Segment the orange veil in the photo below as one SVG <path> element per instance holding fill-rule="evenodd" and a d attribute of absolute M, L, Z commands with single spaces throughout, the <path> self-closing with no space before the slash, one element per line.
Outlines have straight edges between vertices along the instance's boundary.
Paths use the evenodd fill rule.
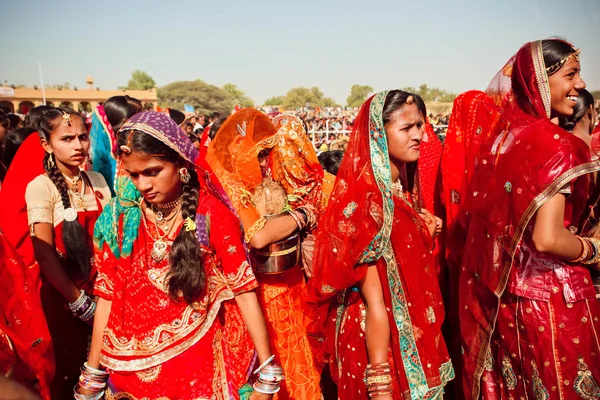
<path fill-rule="evenodd" d="M 262 183 L 263 178 L 258 158 L 259 152 L 271 149 L 275 146 L 277 140 L 276 129 L 267 116 L 259 111 L 251 108 L 245 108 L 231 116 L 223 123 L 216 136 L 209 146 L 206 156 L 206 160 L 222 185 L 239 216 L 245 232 L 246 242 L 265 225 L 266 221 L 255 208 L 251 201 L 251 193 L 255 187 Z"/>

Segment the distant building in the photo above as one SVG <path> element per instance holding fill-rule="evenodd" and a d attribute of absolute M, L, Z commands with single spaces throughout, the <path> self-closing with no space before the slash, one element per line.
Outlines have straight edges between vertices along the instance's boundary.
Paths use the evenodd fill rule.
<path fill-rule="evenodd" d="M 155 88 L 147 90 L 105 90 L 93 89 L 93 81 L 89 76 L 87 80 L 88 86 L 85 90 L 71 89 L 45 89 L 46 105 L 68 107 L 78 111 L 86 111 L 90 112 L 93 108 L 102 103 L 110 97 L 122 95 L 128 95 L 141 101 L 144 107 L 155 109 L 157 108 L 157 92 Z M 15 113 L 26 114 L 30 109 L 43 104 L 42 90 L 38 87 L 30 88 L 16 88 L 8 86 L 0 86 L 0 108 L 9 113 Z"/>

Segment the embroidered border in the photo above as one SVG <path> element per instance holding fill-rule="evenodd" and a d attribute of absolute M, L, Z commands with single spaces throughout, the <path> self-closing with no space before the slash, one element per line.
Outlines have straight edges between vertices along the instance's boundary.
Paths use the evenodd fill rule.
<path fill-rule="evenodd" d="M 550 89 L 543 56 L 542 41 L 536 41 L 531 43 L 531 54 L 536 76 L 538 87 L 543 103 L 547 118 L 551 118 L 551 110 Z"/>

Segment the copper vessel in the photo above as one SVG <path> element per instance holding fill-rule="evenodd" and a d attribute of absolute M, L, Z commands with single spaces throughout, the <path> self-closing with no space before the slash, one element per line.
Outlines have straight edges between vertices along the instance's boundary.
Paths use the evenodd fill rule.
<path fill-rule="evenodd" d="M 262 249 L 251 249 L 252 266 L 255 272 L 265 274 L 279 274 L 294 268 L 300 261 L 300 238 L 297 232 L 285 239 L 271 244 Z M 287 214 L 285 213 L 271 216 L 265 216 L 266 220 L 275 219 Z"/>

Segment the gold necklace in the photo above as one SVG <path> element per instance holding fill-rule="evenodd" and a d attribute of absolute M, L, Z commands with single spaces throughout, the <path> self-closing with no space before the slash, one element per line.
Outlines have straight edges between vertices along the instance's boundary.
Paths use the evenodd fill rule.
<path fill-rule="evenodd" d="M 81 179 L 81 190 L 79 193 L 77 190 L 77 182 L 79 178 L 75 180 L 74 184 L 69 178 L 65 176 L 67 182 L 72 184 L 72 186 L 67 185 L 68 187 L 68 193 L 71 200 L 75 208 L 82 209 L 87 212 L 87 203 L 85 199 L 85 181 Z"/>
<path fill-rule="evenodd" d="M 72 185 L 76 185 L 81 178 L 81 170 L 77 175 L 72 178 L 68 177 L 66 174 L 62 173 L 63 176 L 66 181 Z"/>
<path fill-rule="evenodd" d="M 165 233 L 161 234 L 157 223 L 154 224 L 157 237 L 158 238 L 154 238 L 148 228 L 147 221 L 146 222 L 147 217 L 143 209 L 142 211 L 144 218 L 144 224 L 149 235 L 154 241 L 152 250 L 150 255 L 153 260 L 158 263 L 162 261 L 166 255 L 168 244 L 172 244 L 172 241 L 166 241 L 165 239 L 172 231 L 175 225 L 177 219 L 173 217 L 173 222 L 169 228 Z M 180 207 L 175 214 L 175 217 L 178 215 L 181 210 Z"/>
<path fill-rule="evenodd" d="M 171 202 L 160 204 L 154 204 L 150 203 L 151 208 L 155 216 L 155 220 L 159 222 L 163 221 L 165 217 L 171 214 L 176 208 L 180 206 L 181 202 L 181 196 L 175 200 Z M 164 222 L 167 222 L 171 219 L 169 219 Z M 156 206 L 156 211 L 155 209 Z"/>

